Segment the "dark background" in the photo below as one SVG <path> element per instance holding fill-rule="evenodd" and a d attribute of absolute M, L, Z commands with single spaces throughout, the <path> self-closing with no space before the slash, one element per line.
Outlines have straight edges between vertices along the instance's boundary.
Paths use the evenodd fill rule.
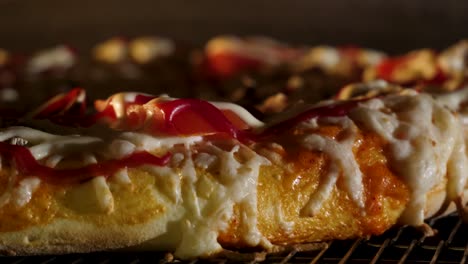
<path fill-rule="evenodd" d="M 244 35 L 255 34 L 263 34 L 293 43 L 320 44 L 356 44 L 392 52 L 401 52 L 416 48 L 429 47 L 440 49 L 468 36 L 468 1 L 404 0 L 367 0 L 363 1 L 351 0 L 334 1 L 288 0 L 272 0 L 252 1 L 246 0 L 228 1 L 206 0 L 127 1 L 109 0 L 96 1 L 88 0 L 73 1 L 55 0 L 0 0 L 0 47 L 20 51 L 37 49 L 65 42 L 80 48 L 88 48 L 94 43 L 114 35 L 132 36 L 146 34 L 155 34 L 174 38 L 196 44 L 201 44 L 212 36 L 223 33 L 231 33 Z"/>

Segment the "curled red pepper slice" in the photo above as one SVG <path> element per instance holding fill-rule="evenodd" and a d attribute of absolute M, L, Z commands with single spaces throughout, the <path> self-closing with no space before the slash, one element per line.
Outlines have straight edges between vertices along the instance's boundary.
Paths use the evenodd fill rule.
<path fill-rule="evenodd" d="M 75 88 L 66 93 L 57 95 L 48 101 L 34 112 L 33 111 L 32 117 L 41 119 L 45 118 L 49 118 L 55 116 L 73 116 L 80 117 L 84 115 L 86 110 L 86 93 L 84 89 L 79 88 Z"/>
<path fill-rule="evenodd" d="M 197 99 L 177 99 L 177 100 L 162 102 L 158 104 L 163 114 L 164 118 L 162 126 L 162 130 L 170 134 L 188 135 L 201 134 L 209 134 L 224 133 L 234 138 L 239 139 L 243 139 L 243 132 L 228 119 L 223 112 L 211 104 L 205 101 Z"/>
<path fill-rule="evenodd" d="M 219 109 L 209 102 L 198 99 L 173 99 L 142 94 L 125 96 L 129 94 L 117 94 L 104 101 L 100 100 L 96 101 L 96 113 L 85 115 L 85 93 L 83 89 L 76 88 L 67 93 L 54 97 L 37 111 L 32 117 L 40 119 L 48 119 L 61 125 L 88 127 L 99 123 L 108 125 L 116 129 L 147 132 L 151 134 L 187 135 L 209 135 L 221 133 L 240 140 L 245 133 L 240 131 L 249 129 L 249 125 L 232 111 Z"/>

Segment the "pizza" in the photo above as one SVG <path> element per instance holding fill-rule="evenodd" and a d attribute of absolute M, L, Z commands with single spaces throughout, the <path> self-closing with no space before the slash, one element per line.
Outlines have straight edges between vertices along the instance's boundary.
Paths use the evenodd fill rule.
<path fill-rule="evenodd" d="M 467 70 L 467 65 L 468 43 L 465 41 L 461 41 L 441 52 L 437 52 L 430 49 L 425 49 L 417 50 L 398 56 L 388 58 L 373 66 L 366 69 L 363 76 L 364 81 L 380 79 L 393 83 L 408 86 L 421 86 L 427 89 L 439 91 L 450 91 L 458 89 L 462 87 L 466 84 Z"/>
<path fill-rule="evenodd" d="M 427 218 L 440 216 L 457 209 L 461 216 L 466 216 L 467 162 L 465 138 L 464 107 L 468 92 L 463 90 L 436 96 L 411 89 L 381 89 L 385 92 L 325 101 L 286 112 L 265 123 L 256 118 L 237 104 L 127 92 L 115 94 L 104 100 L 95 100 L 93 109 L 88 109 L 85 90 L 77 88 L 67 93 L 59 94 L 38 108 L 0 130 L 1 181 L 0 210 L 0 250 L 6 254 L 57 254 L 119 249 L 134 250 L 168 250 L 181 259 L 213 256 L 228 250 L 252 249 L 273 252 L 294 244 L 311 243 L 381 234 L 394 225 L 411 225 L 432 232 L 424 222 Z"/>
<path fill-rule="evenodd" d="M 312 103 L 331 97 L 344 85 L 361 80 L 361 76 L 364 70 L 382 61 L 387 56 L 382 52 L 351 45 L 337 47 L 325 45 L 313 46 L 295 45 L 264 37 L 242 37 L 223 35 L 211 39 L 206 44 L 202 52 L 198 52 L 193 64 L 197 78 L 197 89 L 203 98 L 211 100 L 228 100 L 248 108 L 251 112 L 256 111 L 256 116 L 263 118 L 283 111 L 300 101 Z"/>

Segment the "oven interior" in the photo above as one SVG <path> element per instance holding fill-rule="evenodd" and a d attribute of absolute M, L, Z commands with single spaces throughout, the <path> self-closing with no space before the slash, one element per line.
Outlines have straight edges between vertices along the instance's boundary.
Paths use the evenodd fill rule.
<path fill-rule="evenodd" d="M 424 47 L 439 49 L 468 36 L 468 1 L 403 1 L 360 1 L 348 0 L 336 2 L 326 1 L 237 1 L 221 3 L 215 0 L 193 1 L 178 0 L 174 1 L 121 1 L 117 4 L 112 0 L 96 1 L 69 1 L 47 0 L 39 1 L 1 0 L 0 5 L 0 45 L 7 49 L 31 51 L 64 42 L 71 43 L 81 48 L 88 48 L 98 40 L 117 35 L 135 36 L 145 34 L 163 35 L 190 43 L 200 44 L 216 34 L 227 33 L 245 35 L 260 34 L 270 36 L 294 43 L 321 44 L 344 44 L 351 43 L 396 53 Z M 429 221 L 430 225 L 439 232 L 433 237 L 425 237 L 422 232 L 410 227 L 395 228 L 380 236 L 364 239 L 327 242 L 318 249 L 311 250 L 303 245 L 280 254 L 248 254 L 208 260 L 215 263 L 232 263 L 236 262 L 255 263 L 259 262 L 270 263 L 466 263 L 468 259 L 468 226 L 455 215 Z M 156 263 L 179 262 L 166 253 L 143 252 L 139 253 L 113 252 L 63 255 L 57 256 L 0 257 L 0 263 L 75 263 Z M 189 263 L 203 263 L 207 260 L 194 260 Z"/>

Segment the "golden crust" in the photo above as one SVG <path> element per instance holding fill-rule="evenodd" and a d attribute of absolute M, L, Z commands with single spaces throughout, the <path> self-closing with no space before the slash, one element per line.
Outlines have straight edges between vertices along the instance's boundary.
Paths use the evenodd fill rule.
<path fill-rule="evenodd" d="M 14 255 L 63 254 L 77 252 L 88 252 L 104 250 L 109 250 L 132 246 L 141 243 L 162 233 L 165 228 L 166 219 L 157 218 L 142 224 L 122 226 L 117 225 L 105 227 L 101 227 L 81 221 L 58 219 L 44 225 L 27 228 L 21 231 L 5 232 L 0 235 L 0 251 L 5 254 Z"/>
<path fill-rule="evenodd" d="M 107 213 L 96 208 L 91 208 L 87 210 L 80 208 L 76 201 L 71 201 L 68 194 L 80 186 L 56 186 L 45 183 L 41 184 L 40 190 L 36 193 L 31 202 L 22 208 L 16 208 L 9 206 L 3 208 L 1 226 L 3 230 L 0 234 L 0 250 L 5 253 L 22 255 L 39 254 L 56 254 L 76 252 L 86 252 L 115 249 L 136 245 L 160 235 L 165 231 L 167 222 L 173 217 L 175 212 L 167 209 L 169 205 L 162 200 L 158 203 L 150 199 L 155 189 L 154 177 L 142 171 L 137 170 L 132 172 L 133 186 L 120 186 L 116 184 L 109 184 L 114 194 L 114 208 L 112 212 Z M 83 200 L 91 198 L 83 196 Z M 132 197 L 138 200 L 131 200 Z M 85 192 L 84 195 L 91 194 Z"/>

